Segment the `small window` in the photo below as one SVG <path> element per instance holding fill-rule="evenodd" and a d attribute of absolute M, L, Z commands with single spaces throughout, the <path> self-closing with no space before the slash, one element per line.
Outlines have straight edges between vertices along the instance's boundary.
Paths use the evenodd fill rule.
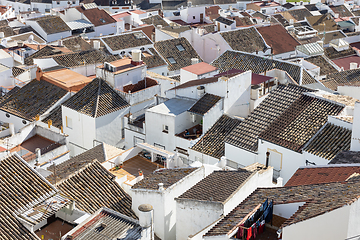
<path fill-rule="evenodd" d="M 24 120 L 22 120 L 22 122 L 24 125 L 28 123 Z"/>
<path fill-rule="evenodd" d="M 74 2 L 73 0 L 72 4 L 76 4 L 75 0 Z"/>
<path fill-rule="evenodd" d="M 125 51 L 121 51 L 120 54 L 123 55 L 125 54 Z"/>
<path fill-rule="evenodd" d="M 60 2 L 58 0 L 57 4 L 60 5 Z"/>
<path fill-rule="evenodd" d="M 175 64 L 176 62 L 174 58 L 173 57 L 169 57 L 168 60 L 171 64 Z"/>
<path fill-rule="evenodd" d="M 176 47 L 180 52 L 185 50 L 183 46 L 180 44 L 178 45 L 176 45 Z"/>
<path fill-rule="evenodd" d="M 195 19 L 195 16 L 193 16 L 193 19 Z"/>
<path fill-rule="evenodd" d="M 168 125 L 163 125 L 163 131 L 164 133 L 168 133 Z"/>
<path fill-rule="evenodd" d="M 72 126 L 72 119 L 66 116 L 66 127 L 70 128 L 71 130 Z"/>
<path fill-rule="evenodd" d="M 143 47 L 141 47 L 140 50 L 143 51 L 146 49 Z"/>
<path fill-rule="evenodd" d="M 9 118 L 10 118 L 10 114 L 6 113 L 6 117 Z"/>

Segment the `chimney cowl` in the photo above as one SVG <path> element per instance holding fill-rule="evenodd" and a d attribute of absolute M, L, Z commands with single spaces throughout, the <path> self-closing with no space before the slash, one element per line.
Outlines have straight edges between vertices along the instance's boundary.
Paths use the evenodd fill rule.
<path fill-rule="evenodd" d="M 149 211 L 153 210 L 153 206 L 150 204 L 141 204 L 140 206 L 139 204 L 138 210 L 142 212 L 151 212 Z"/>

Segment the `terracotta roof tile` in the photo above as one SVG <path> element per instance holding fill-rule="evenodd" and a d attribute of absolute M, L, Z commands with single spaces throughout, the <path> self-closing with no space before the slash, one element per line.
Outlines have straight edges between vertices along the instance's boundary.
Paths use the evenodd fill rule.
<path fill-rule="evenodd" d="M 352 174 L 356 173 L 360 173 L 360 166 L 345 166 L 329 165 L 323 167 L 319 166 L 299 168 L 293 175 L 286 184 L 285 187 L 294 186 L 298 186 L 312 184 L 328 183 L 337 182 L 345 182 Z"/>
<path fill-rule="evenodd" d="M 80 6 L 76 7 L 77 10 L 85 15 L 85 16 L 95 27 L 109 24 L 114 23 L 116 23 L 116 20 L 113 18 L 103 9 L 96 8 L 88 9 L 85 10 L 83 6 Z"/>
<path fill-rule="evenodd" d="M 71 30 L 65 22 L 58 16 L 51 16 L 50 15 L 46 16 L 37 18 L 31 19 L 31 21 L 36 21 L 43 30 L 48 34 L 53 34 L 67 31 L 71 31 Z"/>
<path fill-rule="evenodd" d="M 196 168 L 179 168 L 175 169 L 161 169 L 155 172 L 144 177 L 144 179 L 132 186 L 132 189 L 147 189 L 156 190 L 159 188 L 158 184 L 163 182 L 164 186 L 163 184 L 164 189 L 166 189 L 179 181 L 196 170 L 198 169 Z"/>
<path fill-rule="evenodd" d="M 297 152 L 300 152 L 305 144 L 312 138 L 327 121 L 329 115 L 337 115 L 342 111 L 345 106 L 322 99 L 310 96 L 304 94 L 293 103 L 274 121 L 269 126 L 265 131 L 260 134 L 259 138 L 281 146 Z"/>
<path fill-rule="evenodd" d="M 349 164 L 360 163 L 360 152 L 356 151 L 343 151 L 339 153 L 328 163 L 331 164 Z"/>
<path fill-rule="evenodd" d="M 225 138 L 231 133 L 233 129 L 237 127 L 241 122 L 239 119 L 232 118 L 226 115 L 222 115 L 210 129 L 206 132 L 202 138 L 200 138 L 197 142 L 191 149 L 200 152 L 218 159 L 225 155 Z"/>
<path fill-rule="evenodd" d="M 240 186 L 246 182 L 251 176 L 252 172 L 245 170 L 240 169 L 235 171 L 215 171 L 199 182 L 191 188 L 177 198 L 178 199 L 189 199 L 202 201 L 219 202 L 224 202 L 234 193 L 238 190 Z"/>
<path fill-rule="evenodd" d="M 302 93 L 311 91 L 311 90 L 301 87 L 293 85 L 280 85 L 268 95 L 252 113 L 231 132 L 225 140 L 225 142 L 244 149 L 254 152 L 256 152 L 258 148 L 258 139 L 259 135 L 263 132 L 282 114 L 298 99 L 302 96 Z"/>
<path fill-rule="evenodd" d="M 219 100 L 220 102 L 221 97 L 211 94 L 207 93 L 197 101 L 189 110 L 189 112 L 202 115 L 206 114 Z"/>
<path fill-rule="evenodd" d="M 146 45 L 151 45 L 152 43 L 141 30 L 136 32 L 124 33 L 123 34 L 106 37 L 101 38 L 102 41 L 108 45 L 111 50 L 116 51 L 125 49 L 130 48 L 138 47 Z"/>
<path fill-rule="evenodd" d="M 305 60 L 311 63 L 312 63 L 317 66 L 320 67 L 320 75 L 327 75 L 333 73 L 337 73 L 338 71 L 337 69 L 330 64 L 329 60 L 322 55 L 318 55 L 320 56 L 315 56 L 307 58 Z"/>
<path fill-rule="evenodd" d="M 350 150 L 351 136 L 352 131 L 343 127 L 338 126 L 328 123 L 324 127 L 304 149 L 304 151 L 308 152 L 315 155 L 328 160 L 332 160 L 339 152 L 343 151 Z"/>

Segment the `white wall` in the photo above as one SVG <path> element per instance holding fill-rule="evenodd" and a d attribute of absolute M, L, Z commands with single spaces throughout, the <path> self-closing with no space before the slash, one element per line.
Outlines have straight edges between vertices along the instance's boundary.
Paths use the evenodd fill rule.
<path fill-rule="evenodd" d="M 82 148 L 89 149 L 93 148 L 94 146 L 93 140 L 96 139 L 96 126 L 95 119 L 87 115 L 79 113 L 76 111 L 62 105 L 62 121 L 64 133 L 69 135 L 69 143 L 73 143 L 82 147 Z M 66 117 L 71 118 L 72 125 L 71 128 L 66 126 Z M 79 150 L 72 148 L 75 147 L 70 144 L 70 150 L 72 153 Z"/>
<path fill-rule="evenodd" d="M 198 182 L 204 178 L 204 168 L 199 168 L 168 188 L 163 191 L 155 190 L 133 189 L 132 200 L 132 208 L 134 212 L 138 215 L 139 211 L 138 206 L 142 204 L 151 204 L 154 209 L 154 226 L 156 235 L 161 239 L 171 240 L 176 239 L 176 203 L 175 198 L 179 196 L 196 184 Z"/>
<path fill-rule="evenodd" d="M 239 148 L 233 145 L 229 144 L 225 142 L 225 154 L 226 158 L 230 160 L 238 163 L 244 166 L 247 166 L 256 162 L 257 162 L 257 153 L 255 153 L 248 151 L 244 149 Z"/>
<path fill-rule="evenodd" d="M 122 135 L 121 133 L 123 126 L 123 116 L 128 113 L 129 109 L 129 107 L 122 109 L 118 111 L 113 112 L 100 117 L 97 117 L 95 120 L 96 136 L 96 140 L 103 142 L 116 147 L 119 147 L 122 139 Z"/>
<path fill-rule="evenodd" d="M 359 216 L 360 212 L 360 201 L 359 199 L 350 205 L 349 223 L 348 226 L 347 237 L 349 238 L 360 235 L 360 220 Z"/>
<path fill-rule="evenodd" d="M 36 59 L 33 59 L 34 64 L 35 64 L 42 69 L 44 69 L 60 65 L 52 58 L 38 59 L 34 58 Z"/>
<path fill-rule="evenodd" d="M 358 124 L 353 124 L 352 130 L 351 143 L 350 150 L 355 151 L 360 151 L 360 125 Z M 360 102 L 355 102 L 354 111 L 353 123 L 358 123 L 360 119 Z"/>
<path fill-rule="evenodd" d="M 297 202 L 293 203 L 283 204 L 278 204 L 273 206 L 273 214 L 274 214 L 287 219 L 291 217 L 299 208 L 300 207 L 306 203 L 304 202 Z"/>
<path fill-rule="evenodd" d="M 180 10 L 180 16 L 182 21 L 189 23 L 199 23 L 200 21 L 200 14 L 203 14 L 203 21 L 205 21 L 205 6 L 202 6 L 198 7 L 193 7 L 187 8 Z"/>
<path fill-rule="evenodd" d="M 338 85 L 337 90 L 340 94 L 352 97 L 358 99 L 360 99 L 360 87 L 358 86 L 339 86 Z"/>
<path fill-rule="evenodd" d="M 331 211 L 316 217 L 296 223 L 286 227 L 281 231 L 283 232 L 282 239 L 285 240 L 302 240 L 305 238 L 308 240 L 331 239 L 346 239 L 347 237 L 349 218 L 350 208 L 349 204 L 342 207 Z"/>
<path fill-rule="evenodd" d="M 203 133 L 204 133 L 214 125 L 218 119 L 222 116 L 223 112 L 223 99 L 222 99 L 212 107 L 203 117 Z"/>

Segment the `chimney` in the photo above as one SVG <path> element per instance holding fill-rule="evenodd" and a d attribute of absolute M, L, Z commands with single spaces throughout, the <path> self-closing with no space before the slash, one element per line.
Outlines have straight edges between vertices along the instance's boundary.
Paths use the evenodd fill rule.
<path fill-rule="evenodd" d="M 14 124 L 13 123 L 9 123 L 9 125 L 10 135 L 13 136 L 15 135 L 15 131 Z"/>
<path fill-rule="evenodd" d="M 63 41 L 62 40 L 58 40 L 58 45 L 59 47 L 63 46 Z"/>
<path fill-rule="evenodd" d="M 159 186 L 158 190 L 160 191 L 164 191 L 164 187 L 163 186 L 164 184 L 163 183 L 159 183 L 158 186 Z"/>
<path fill-rule="evenodd" d="M 135 49 L 137 50 L 132 50 L 132 57 L 131 64 L 136 66 L 139 65 L 143 64 L 143 61 L 141 59 L 141 50 Z"/>
<path fill-rule="evenodd" d="M 199 63 L 199 59 L 197 58 L 191 58 L 191 64 L 193 65 Z"/>
<path fill-rule="evenodd" d="M 225 169 L 227 162 L 227 160 L 225 156 L 222 156 L 220 159 L 218 166 L 219 167 L 223 169 Z"/>
<path fill-rule="evenodd" d="M 152 205 L 148 204 L 142 204 L 138 207 L 139 213 L 139 223 L 142 228 L 142 234 L 141 232 L 142 238 L 140 239 L 154 239 L 153 220 L 153 209 Z"/>
<path fill-rule="evenodd" d="M 355 69 L 357 69 L 357 63 L 353 62 L 351 62 L 350 65 L 350 70 Z"/>
<path fill-rule="evenodd" d="M 269 160 L 270 152 L 267 151 L 266 154 L 266 168 L 268 168 L 269 164 Z"/>
<path fill-rule="evenodd" d="M 158 30 L 159 29 L 162 29 L 163 26 L 161 25 L 157 25 Z"/>
<path fill-rule="evenodd" d="M 38 68 L 36 72 L 36 78 L 39 82 L 40 81 L 43 75 L 43 74 L 42 70 L 38 67 Z"/>
<path fill-rule="evenodd" d="M 205 93 L 205 87 L 203 86 L 198 86 L 197 89 L 197 93 L 199 98 L 201 98 Z"/>
<path fill-rule="evenodd" d="M 99 50 L 100 48 L 100 41 L 99 40 L 95 40 L 93 41 L 94 49 L 95 49 Z"/>
<path fill-rule="evenodd" d="M 35 151 L 37 156 L 38 162 L 40 160 L 41 156 L 41 149 L 40 148 L 36 148 Z"/>
<path fill-rule="evenodd" d="M 21 41 L 18 41 L 17 43 L 18 47 L 23 47 L 24 45 L 25 44 Z"/>
<path fill-rule="evenodd" d="M 360 151 L 360 125 L 358 124 L 353 124 L 352 127 L 352 131 L 351 142 L 350 151 Z M 355 102 L 353 118 L 353 122 L 355 123 L 360 121 L 360 102 Z"/>

